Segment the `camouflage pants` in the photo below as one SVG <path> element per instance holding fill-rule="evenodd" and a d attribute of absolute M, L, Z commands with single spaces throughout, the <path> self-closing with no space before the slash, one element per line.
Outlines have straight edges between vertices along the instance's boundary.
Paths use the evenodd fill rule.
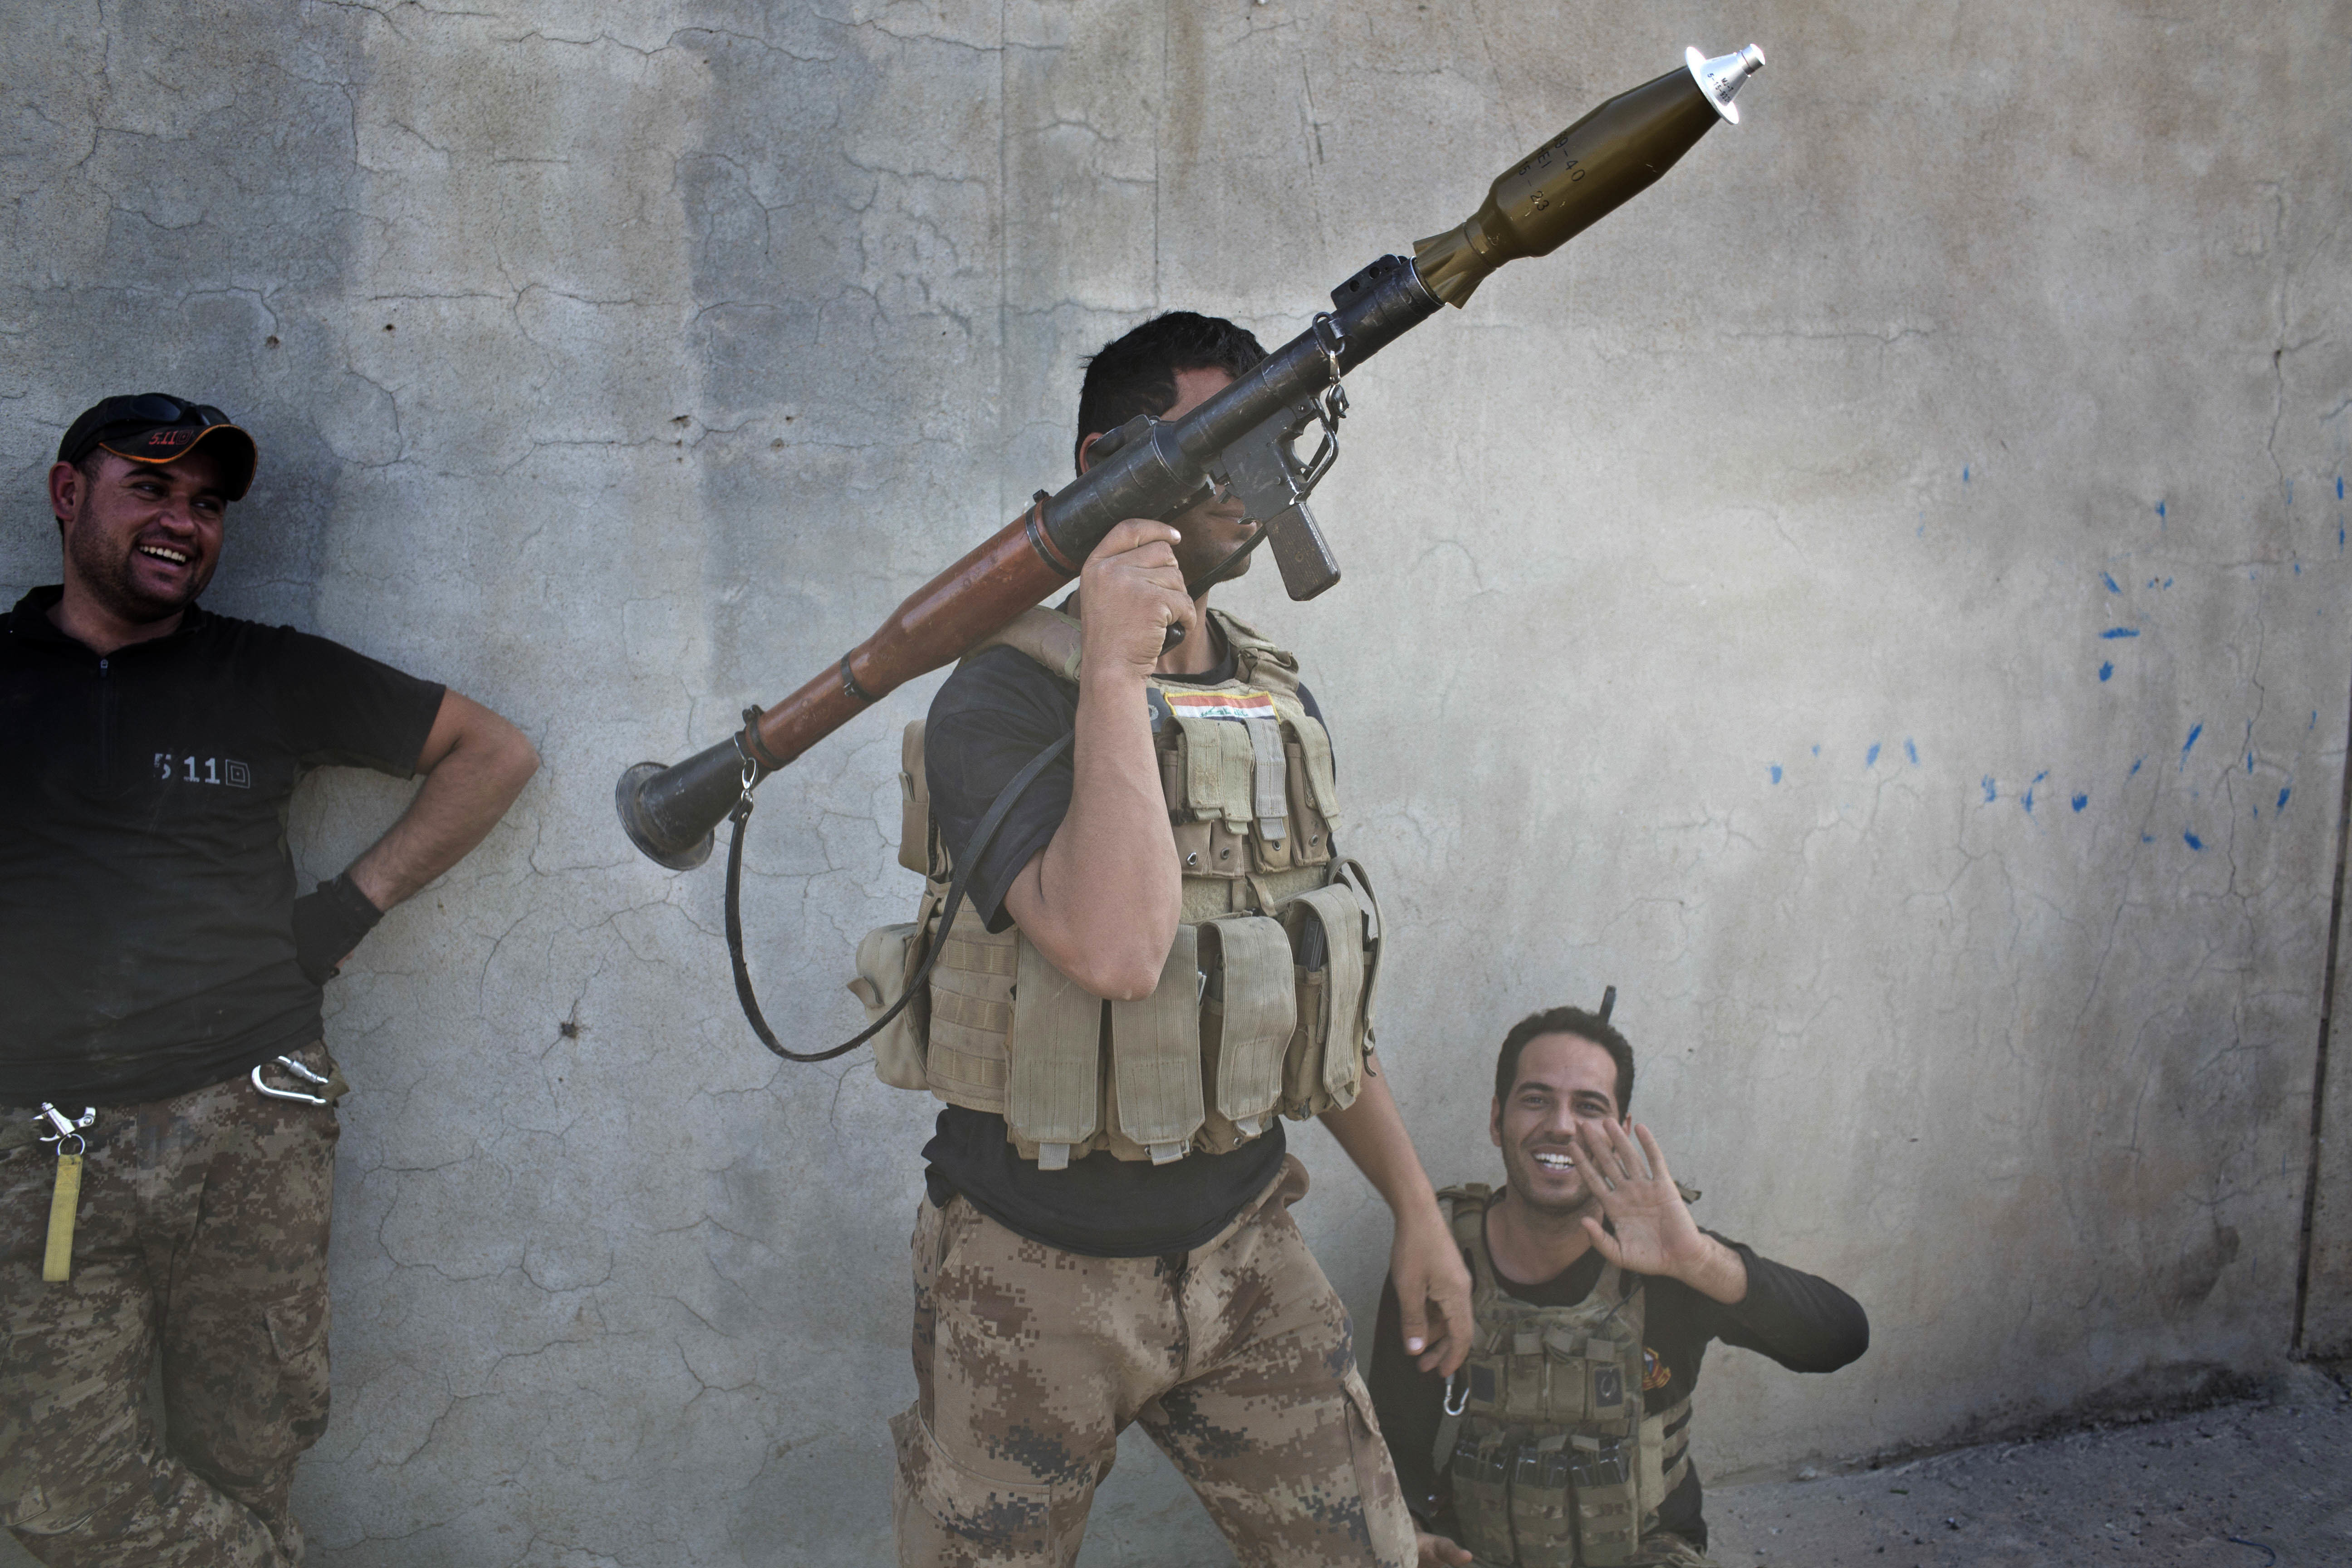
<path fill-rule="evenodd" d="M 326 1257 L 337 1124 L 333 1109 L 264 1099 L 241 1077 L 165 1100 L 101 1110 L 89 1137 L 69 1282 L 44 1284 L 40 1271 L 56 1163 L 52 1145 L 19 1143 L 0 1152 L 0 1321 L 7 1340 L 0 1377 L 0 1521 L 37 1560 L 54 1568 L 139 1564 L 145 1568 L 277 1568 L 300 1561 L 302 1537 L 287 1507 L 294 1462 L 324 1431 L 328 1414 Z M 159 1436 L 148 1403 L 149 1374 L 160 1345 L 164 1428 Z M 324 1048 L 313 1046 L 297 1058 L 325 1069 Z"/>
<path fill-rule="evenodd" d="M 1076 1558 L 1095 1487 L 1112 1467 L 1119 1431 L 1138 1420 L 1186 1478 L 1244 1564 L 1307 1568 L 1412 1568 L 1415 1533 L 1352 1355 L 1349 1319 L 1286 1211 L 1307 1187 L 1305 1169 L 1291 1158 L 1264 1194 L 1205 1247 L 1170 1258 L 1102 1258 L 1072 1254 L 1022 1238 L 958 1198 L 943 1209 L 924 1202 L 914 1232 L 916 1405 L 891 1423 L 898 1458 L 893 1521 L 901 1568 L 1064 1568 Z"/>

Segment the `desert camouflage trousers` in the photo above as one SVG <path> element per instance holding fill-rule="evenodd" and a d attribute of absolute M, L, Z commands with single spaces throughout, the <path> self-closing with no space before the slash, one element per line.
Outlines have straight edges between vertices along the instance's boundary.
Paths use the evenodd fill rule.
<path fill-rule="evenodd" d="M 301 1535 L 287 1507 L 295 1461 L 325 1430 L 328 1410 L 326 1259 L 337 1123 L 332 1108 L 266 1100 L 242 1077 L 168 1100 L 101 1110 L 89 1136 L 69 1281 L 45 1284 L 40 1272 L 57 1161 L 49 1144 L 18 1142 L 0 1152 L 0 1520 L 35 1559 L 52 1567 L 281 1568 L 301 1559 Z M 159 1434 L 149 1405 L 149 1375 L 161 1347 L 163 1430 Z M 327 1071 L 324 1048 L 313 1046 L 297 1058 Z M 14 1128 L 26 1113 L 7 1107 L 5 1125 Z"/>
<path fill-rule="evenodd" d="M 1307 1189 L 1305 1169 L 1293 1158 L 1263 1194 L 1204 1247 L 1164 1258 L 1104 1258 L 1072 1254 L 1019 1237 L 958 1197 L 943 1209 L 924 1202 L 914 1231 L 916 1405 L 891 1422 L 898 1458 L 893 1521 L 901 1568 L 1066 1568 L 1076 1559 L 1095 1488 L 1111 1469 L 1119 1431 L 1138 1420 L 1192 1487 L 1244 1564 L 1257 1568 L 1412 1568 L 1415 1532 L 1353 1357 L 1349 1319 L 1286 1210 Z"/>

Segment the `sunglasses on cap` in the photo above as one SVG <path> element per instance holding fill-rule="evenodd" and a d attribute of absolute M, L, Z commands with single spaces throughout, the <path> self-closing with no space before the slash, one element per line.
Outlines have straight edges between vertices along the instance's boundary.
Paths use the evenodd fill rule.
<path fill-rule="evenodd" d="M 68 430 L 59 447 L 58 461 L 79 464 L 100 447 L 141 463 L 162 464 L 177 460 L 215 431 L 226 433 L 215 447 L 228 464 L 223 473 L 224 488 L 232 500 L 242 499 L 250 483 L 258 455 L 251 437 L 217 407 L 160 393 L 110 396 L 85 411 Z"/>

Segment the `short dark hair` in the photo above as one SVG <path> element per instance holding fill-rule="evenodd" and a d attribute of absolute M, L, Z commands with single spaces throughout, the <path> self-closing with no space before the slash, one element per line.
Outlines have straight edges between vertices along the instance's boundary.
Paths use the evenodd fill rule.
<path fill-rule="evenodd" d="M 1266 356 L 1255 334 L 1227 320 L 1173 310 L 1149 320 L 1100 349 L 1086 361 L 1078 410 L 1074 461 L 1089 436 L 1106 434 L 1140 414 L 1162 415 L 1177 402 L 1176 374 L 1184 370 L 1220 369 L 1237 378 Z"/>
<path fill-rule="evenodd" d="M 1598 1014 L 1572 1006 L 1559 1006 L 1531 1014 L 1513 1026 L 1502 1043 L 1496 1068 L 1495 1095 L 1498 1103 L 1509 1100 L 1523 1047 L 1533 1038 L 1549 1034 L 1571 1034 L 1601 1047 L 1609 1054 L 1616 1067 L 1615 1105 L 1620 1120 L 1628 1113 L 1635 1077 L 1633 1049 L 1623 1035 Z"/>

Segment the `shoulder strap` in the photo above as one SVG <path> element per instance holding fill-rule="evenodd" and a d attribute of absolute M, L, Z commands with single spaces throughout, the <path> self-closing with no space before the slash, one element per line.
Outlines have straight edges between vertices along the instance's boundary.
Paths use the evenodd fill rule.
<path fill-rule="evenodd" d="M 1023 653 L 1063 680 L 1075 684 L 1077 680 L 1082 653 L 1082 633 L 1077 617 L 1041 605 L 1027 610 L 963 656 L 969 658 L 991 647 L 1006 646 Z"/>
<path fill-rule="evenodd" d="M 756 1036 L 772 1053 L 792 1061 L 819 1062 L 841 1056 L 878 1034 L 924 987 L 929 975 L 946 942 L 932 941 L 919 969 L 908 980 L 898 1000 L 860 1033 L 837 1047 L 817 1053 L 798 1053 L 782 1046 L 764 1019 L 755 995 L 744 955 L 740 905 L 740 885 L 744 826 L 752 808 L 752 795 L 747 786 L 730 815 L 731 828 L 724 910 L 726 932 L 739 1000 Z M 979 862 L 1013 805 L 1051 763 L 1069 750 L 1075 740 L 1075 731 L 1064 735 L 1034 757 L 994 799 L 974 831 L 971 847 L 956 868 L 939 926 L 942 934 L 951 929 L 963 901 L 971 868 Z"/>
<path fill-rule="evenodd" d="M 1287 695 L 1295 695 L 1299 686 L 1299 665 L 1296 657 L 1223 610 L 1210 608 L 1206 615 L 1215 623 L 1235 656 L 1236 678 L 1244 681 L 1269 685 Z"/>
<path fill-rule="evenodd" d="M 1474 1285 L 1473 1300 L 1474 1331 L 1476 1319 L 1488 1310 L 1500 1294 L 1499 1282 L 1493 1269 L 1485 1237 L 1485 1223 L 1492 1189 L 1480 1183 L 1447 1189 L 1441 1198 L 1452 1197 L 1445 1207 L 1455 1240 L 1472 1271 Z"/>

